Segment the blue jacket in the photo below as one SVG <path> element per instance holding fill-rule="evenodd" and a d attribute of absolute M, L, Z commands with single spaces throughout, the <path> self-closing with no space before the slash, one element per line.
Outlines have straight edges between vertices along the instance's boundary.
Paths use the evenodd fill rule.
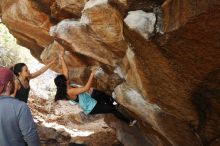
<path fill-rule="evenodd" d="M 23 102 L 13 98 L 13 97 L 4 96 L 0 96 L 0 146 L 23 146 L 25 145 L 25 141 L 27 142 L 28 146 L 40 146 L 39 138 L 37 132 L 31 113 L 27 105 Z"/>
<path fill-rule="evenodd" d="M 78 104 L 82 109 L 84 113 L 88 115 L 93 109 L 97 103 L 97 101 L 91 97 L 91 95 L 85 92 L 83 93 L 82 93 L 78 95 L 79 99 L 79 103 Z"/>
<path fill-rule="evenodd" d="M 79 98 L 79 102 L 76 102 L 80 107 L 87 116 L 93 109 L 97 103 L 97 102 L 96 100 L 92 98 L 90 94 L 86 92 L 82 93 L 81 92 L 78 96 Z M 75 87 L 81 87 L 78 85 L 74 84 L 70 84 L 70 86 Z M 72 101 L 74 101 L 73 99 Z"/>

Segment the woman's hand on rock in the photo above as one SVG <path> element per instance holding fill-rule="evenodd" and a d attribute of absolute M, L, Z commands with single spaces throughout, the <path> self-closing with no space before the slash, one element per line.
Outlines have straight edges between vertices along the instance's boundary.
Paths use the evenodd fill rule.
<path fill-rule="evenodd" d="M 93 74 L 94 75 L 97 69 L 97 67 L 92 67 L 91 70 L 91 74 Z"/>
<path fill-rule="evenodd" d="M 62 51 L 61 49 L 60 56 L 63 57 L 65 53 L 65 52 L 64 48 Z"/>

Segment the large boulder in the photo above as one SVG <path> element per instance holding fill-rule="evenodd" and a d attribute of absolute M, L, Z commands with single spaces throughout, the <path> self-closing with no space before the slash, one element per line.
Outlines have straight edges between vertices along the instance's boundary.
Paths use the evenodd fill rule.
<path fill-rule="evenodd" d="M 126 1 L 120 0 L 100 0 L 78 1 L 73 0 L 69 1 L 55 0 L 51 1 L 45 0 L 41 1 L 35 0 L 2 0 L 0 3 L 0 10 L 2 21 L 9 29 L 12 34 L 17 38 L 18 43 L 30 49 L 33 55 L 45 64 L 58 56 L 60 50 L 65 50 L 65 59 L 70 70 L 70 78 L 77 83 L 81 84 L 85 83 L 90 73 L 89 69 L 94 66 L 101 66 L 105 72 L 104 76 L 97 80 L 94 86 L 98 88 L 113 94 L 124 111 L 130 116 L 138 120 L 137 126 L 131 129 L 125 124 L 115 120 L 107 120 L 107 123 L 116 129 L 119 140 L 126 145 L 136 145 L 141 141 L 149 145 L 177 145 L 184 146 L 207 145 L 218 144 L 220 130 L 217 125 L 220 121 L 219 115 L 220 111 L 219 107 L 220 103 L 219 96 L 220 87 L 219 80 L 220 53 L 219 48 L 220 32 L 218 28 L 220 27 L 220 3 L 216 0 L 203 0 L 199 1 L 181 0 L 160 0 L 156 1 L 130 0 Z M 61 73 L 60 64 L 52 69 Z M 128 16 L 135 12 L 132 17 Z M 129 139 L 129 144 L 125 139 Z"/>

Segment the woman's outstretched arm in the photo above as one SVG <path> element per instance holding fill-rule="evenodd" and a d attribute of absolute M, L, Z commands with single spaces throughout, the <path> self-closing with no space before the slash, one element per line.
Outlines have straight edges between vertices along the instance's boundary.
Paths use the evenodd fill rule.
<path fill-rule="evenodd" d="M 64 59 L 64 51 L 62 51 L 59 57 L 62 67 L 62 72 L 64 76 L 65 76 L 68 81 L 69 79 L 69 72 L 68 68 Z"/>
<path fill-rule="evenodd" d="M 85 86 L 77 88 L 72 88 L 68 89 L 67 93 L 69 93 L 67 94 L 71 96 L 69 97 L 75 96 L 81 93 L 88 91 L 91 87 L 93 79 L 95 72 L 95 70 L 93 70 L 92 73 L 91 73 L 89 78 Z"/>
<path fill-rule="evenodd" d="M 55 63 L 56 59 L 54 59 L 54 60 L 50 62 L 50 63 L 43 67 L 39 70 L 35 72 L 30 75 L 29 79 L 32 79 L 37 77 L 42 74 L 46 71 Z"/>

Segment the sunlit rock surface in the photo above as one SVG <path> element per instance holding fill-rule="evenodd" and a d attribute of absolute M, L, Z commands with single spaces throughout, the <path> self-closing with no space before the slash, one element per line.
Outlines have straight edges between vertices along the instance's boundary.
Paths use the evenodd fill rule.
<path fill-rule="evenodd" d="M 104 69 L 105 74 L 102 78 L 98 79 L 94 86 L 113 94 L 123 110 L 130 116 L 138 120 L 137 126 L 130 128 L 118 121 L 108 122 L 115 129 L 119 140 L 125 145 L 136 145 L 141 140 L 147 142 L 146 145 L 162 146 L 173 145 L 187 146 L 212 145 L 218 145 L 220 129 L 216 126 L 220 123 L 219 113 L 220 95 L 219 71 L 220 61 L 220 30 L 220 3 L 216 0 L 203 0 L 199 1 L 163 0 L 150 1 L 136 0 L 111 0 L 67 1 L 57 0 L 50 1 L 46 0 L 42 1 L 34 0 L 2 0 L 0 10 L 2 21 L 9 29 L 12 34 L 17 38 L 19 44 L 23 45 L 29 48 L 34 56 L 43 62 L 47 63 L 58 56 L 60 50 L 65 50 L 65 59 L 70 69 L 70 74 L 71 80 L 80 84 L 84 84 L 88 77 L 90 72 L 90 68 L 94 66 L 100 66 Z M 135 30 L 126 20 L 129 16 L 131 11 L 141 12 L 143 15 L 138 14 L 132 21 L 137 21 Z M 145 14 L 153 14 L 156 20 L 148 25 L 144 26 L 148 20 Z M 53 69 L 58 72 L 61 72 L 59 62 Z M 126 143 L 127 138 L 131 143 Z M 144 28 L 150 28 L 149 31 Z M 135 131 L 142 131 L 139 133 Z"/>
<path fill-rule="evenodd" d="M 114 145 L 117 146 L 121 146 L 121 144 L 116 138 L 116 132 L 112 129 L 104 122 L 103 115 L 86 116 L 82 114 L 80 109 L 76 107 L 77 105 L 67 101 L 62 101 L 57 103 L 53 103 L 53 101 L 47 100 L 41 98 L 31 94 L 28 104 L 32 112 L 35 122 L 36 122 L 41 144 L 43 146 L 67 146 L 76 144 L 84 146 L 98 146 L 103 145 L 110 146 Z"/>
<path fill-rule="evenodd" d="M 128 16 L 124 19 L 125 22 L 129 27 L 130 28 L 136 31 L 142 35 L 145 39 L 148 39 L 155 30 L 155 26 L 156 18 L 154 13 L 147 13 L 141 10 L 137 10 L 139 11 L 134 11 L 128 12 Z"/>

